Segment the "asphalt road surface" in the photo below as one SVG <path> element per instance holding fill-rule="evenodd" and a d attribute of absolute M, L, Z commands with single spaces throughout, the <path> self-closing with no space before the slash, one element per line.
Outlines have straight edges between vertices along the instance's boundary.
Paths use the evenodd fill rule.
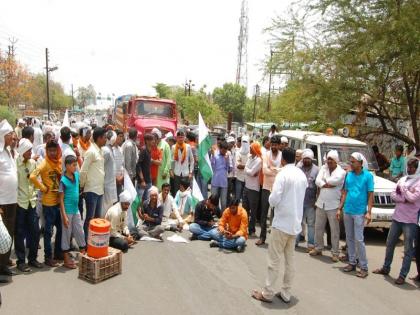
<path fill-rule="evenodd" d="M 403 286 L 397 287 L 393 282 L 398 273 L 402 260 L 402 250 L 401 243 L 396 252 L 390 278 L 372 274 L 366 279 L 359 279 L 353 274 L 346 274 L 341 271 L 343 263 L 331 263 L 328 251 L 321 258 L 312 258 L 302 250 L 296 250 L 296 275 L 292 293 L 294 297 L 288 306 L 276 298 L 273 304 L 264 304 L 251 298 L 250 294 L 252 290 L 263 285 L 266 272 L 266 248 L 259 248 L 254 245 L 255 239 L 249 240 L 245 252 L 241 254 L 210 248 L 207 242 L 195 241 L 188 244 L 171 243 L 165 239 L 173 233 L 166 231 L 164 243 L 140 242 L 123 257 L 123 274 L 94 285 L 78 279 L 78 270 L 68 270 L 62 267 L 54 268 L 47 268 L 27 274 L 18 274 L 10 284 L 1 284 L 0 291 L 3 297 L 3 304 L 0 310 L 0 314 L 31 314 L 178 314 L 183 315 L 250 314 L 355 314 L 359 315 L 368 314 L 420 314 L 419 287 L 410 280 Z M 385 238 L 382 233 L 375 231 L 367 234 L 367 250 L 370 270 L 380 266 L 383 261 Z M 413 262 L 409 276 L 415 275 L 415 266 Z M 44 254 L 40 249 L 40 262 Z"/>

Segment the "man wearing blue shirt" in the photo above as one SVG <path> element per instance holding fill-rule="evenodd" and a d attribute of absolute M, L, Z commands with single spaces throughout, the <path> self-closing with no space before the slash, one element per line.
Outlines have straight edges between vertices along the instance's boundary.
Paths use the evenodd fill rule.
<path fill-rule="evenodd" d="M 368 225 L 371 220 L 371 212 L 373 204 L 374 190 L 374 183 L 372 174 L 368 171 L 368 164 L 365 158 L 361 153 L 356 152 L 351 155 L 350 161 L 351 165 L 351 171 L 347 173 L 346 177 L 340 206 L 337 211 L 337 218 L 340 219 L 341 211 L 344 210 L 344 221 L 346 236 L 346 241 L 348 248 L 349 264 L 343 270 L 346 272 L 351 272 L 356 270 L 356 245 L 360 266 L 360 271 L 356 273 L 359 278 L 366 278 L 368 275 L 368 264 L 365 247 L 364 238 L 364 234 L 365 219 Z"/>

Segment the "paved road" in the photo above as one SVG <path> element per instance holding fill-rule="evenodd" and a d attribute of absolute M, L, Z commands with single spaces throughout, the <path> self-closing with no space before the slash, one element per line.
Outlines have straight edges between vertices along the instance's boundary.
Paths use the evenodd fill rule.
<path fill-rule="evenodd" d="M 3 305 L 0 314 L 32 314 L 180 314 L 184 315 L 251 314 L 296 314 L 398 314 L 420 314 L 419 288 L 411 281 L 401 287 L 396 287 L 392 280 L 397 276 L 401 262 L 402 246 L 398 247 L 395 257 L 395 267 L 389 279 L 371 274 L 367 279 L 362 280 L 353 275 L 344 274 L 340 269 L 343 263 L 334 264 L 326 257 L 312 258 L 302 251 L 296 251 L 296 266 L 297 272 L 293 291 L 294 297 L 290 305 L 286 305 L 277 299 L 272 305 L 264 305 L 250 297 L 251 290 L 262 285 L 266 271 L 266 248 L 258 248 L 253 244 L 256 240 L 251 240 L 245 252 L 240 254 L 210 249 L 207 242 L 196 241 L 189 244 L 142 242 L 123 256 L 123 274 L 95 285 L 79 280 L 77 270 L 69 271 L 61 267 L 53 269 L 45 269 L 26 275 L 16 275 L 11 283 L 0 287 L 3 298 Z M 369 233 L 367 250 L 371 270 L 381 264 L 384 252 L 384 236 L 380 233 Z M 410 277 L 415 273 L 415 266 L 413 262 Z M 165 237 L 172 233 L 166 232 Z"/>

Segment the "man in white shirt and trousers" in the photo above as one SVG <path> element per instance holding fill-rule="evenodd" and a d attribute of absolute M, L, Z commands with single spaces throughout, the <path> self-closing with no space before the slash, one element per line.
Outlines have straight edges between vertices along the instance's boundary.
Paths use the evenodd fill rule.
<path fill-rule="evenodd" d="M 268 272 L 264 288 L 261 290 L 253 290 L 252 297 L 260 301 L 271 303 L 275 295 L 288 304 L 291 299 L 290 291 L 294 274 L 294 257 L 295 241 L 296 237 L 302 230 L 301 225 L 303 213 L 303 207 L 305 192 L 308 185 L 305 174 L 300 169 L 295 166 L 295 150 L 291 148 L 285 148 L 282 152 L 282 171 L 277 174 L 269 200 L 270 206 L 274 207 L 274 217 L 270 236 L 268 252 Z M 285 268 L 282 290 L 276 294 L 274 289 L 280 270 L 280 262 L 283 255 L 284 256 Z"/>

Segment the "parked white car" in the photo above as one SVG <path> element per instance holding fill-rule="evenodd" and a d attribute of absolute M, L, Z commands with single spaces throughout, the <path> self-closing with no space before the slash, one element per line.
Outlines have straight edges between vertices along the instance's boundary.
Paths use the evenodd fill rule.
<path fill-rule="evenodd" d="M 395 204 L 390 195 L 395 188 L 395 183 L 382 177 L 376 176 L 376 172 L 379 168 L 376 159 L 372 150 L 366 143 L 354 139 L 333 135 L 328 135 L 321 133 L 307 131 L 289 130 L 284 130 L 280 132 L 280 136 L 286 136 L 289 140 L 289 146 L 295 149 L 302 149 L 309 148 L 313 150 L 315 157 L 315 162 L 318 166 L 322 165 L 328 152 L 333 149 L 338 151 L 340 158 L 340 165 L 346 170 L 349 166 L 350 155 L 354 152 L 360 152 L 365 156 L 369 164 L 369 170 L 374 176 L 374 205 L 372 209 L 372 221 L 367 227 L 371 227 L 388 229 L 391 225 Z"/>

